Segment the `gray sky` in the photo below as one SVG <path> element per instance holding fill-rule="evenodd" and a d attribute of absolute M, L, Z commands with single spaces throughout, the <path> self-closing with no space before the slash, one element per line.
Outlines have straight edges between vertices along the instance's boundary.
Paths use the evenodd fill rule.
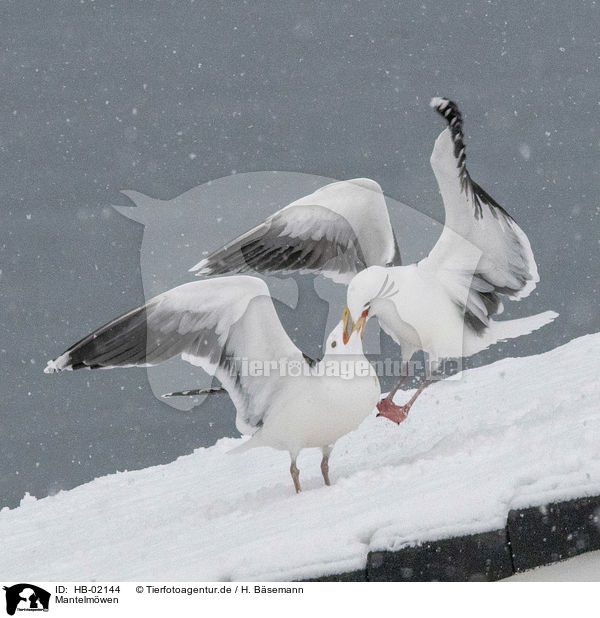
<path fill-rule="evenodd" d="M 44 364 L 93 329 L 144 301 L 140 260 L 143 226 L 116 214 L 110 204 L 131 205 L 118 191 L 131 188 L 158 199 L 172 199 L 192 188 L 233 173 L 280 170 L 340 179 L 365 176 L 378 180 L 387 195 L 439 221 L 444 215 L 429 161 L 431 148 L 444 123 L 427 106 L 432 95 L 456 99 L 464 114 L 470 174 L 514 216 L 530 238 L 542 280 L 530 298 L 507 306 L 508 317 L 555 309 L 562 315 L 551 327 L 482 354 L 473 363 L 543 351 L 599 328 L 597 301 L 599 146 L 598 10 L 594 3 L 512 2 L 285 2 L 164 2 L 124 3 L 111 8 L 108 3 L 4 3 L 0 22 L 2 89 L 0 244 L 1 358 L 0 505 L 16 505 L 26 490 L 39 497 L 107 473 L 165 462 L 233 432 L 233 409 L 226 396 L 200 412 L 180 413 L 155 400 L 144 369 L 44 376 Z M 250 206 L 236 214 L 250 225 L 260 221 Z M 183 281 L 192 262 L 181 265 Z M 396 229 L 400 244 L 407 231 Z M 295 323 L 282 314 L 287 327 Z"/>

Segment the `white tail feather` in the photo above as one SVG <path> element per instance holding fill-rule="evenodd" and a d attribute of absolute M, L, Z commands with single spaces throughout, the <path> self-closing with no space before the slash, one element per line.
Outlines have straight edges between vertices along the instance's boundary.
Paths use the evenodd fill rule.
<path fill-rule="evenodd" d="M 552 322 L 559 314 L 553 311 L 547 311 L 535 315 L 517 319 L 504 321 L 494 322 L 489 327 L 489 334 L 494 342 L 515 338 L 524 335 L 528 334 Z"/>
<path fill-rule="evenodd" d="M 227 454 L 239 454 L 261 445 L 257 442 L 256 434 L 247 439 L 240 445 L 235 447 L 227 452 Z"/>

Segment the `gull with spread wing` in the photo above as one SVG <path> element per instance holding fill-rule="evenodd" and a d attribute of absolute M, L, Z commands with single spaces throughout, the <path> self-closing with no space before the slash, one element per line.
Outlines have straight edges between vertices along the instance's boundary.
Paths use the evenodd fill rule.
<path fill-rule="evenodd" d="M 329 485 L 329 453 L 338 439 L 356 428 L 373 411 L 381 393 L 378 379 L 362 352 L 362 338 L 367 316 L 352 323 L 346 309 L 341 321 L 327 338 L 325 356 L 318 364 L 309 359 L 294 345 L 282 326 L 265 282 L 255 277 L 239 275 L 191 282 L 162 293 L 142 306 L 112 321 L 91 333 L 46 366 L 45 373 L 51 373 L 71 370 L 155 365 L 170 358 L 178 356 L 216 377 L 232 399 L 236 409 L 236 425 L 240 433 L 252 435 L 236 452 L 262 446 L 288 451 L 291 459 L 290 470 L 296 491 L 300 491 L 299 472 L 295 462 L 299 453 L 304 448 L 320 448 L 323 454 L 321 469 L 325 483 Z"/>
<path fill-rule="evenodd" d="M 445 211 L 445 226 L 439 239 L 427 257 L 416 264 L 390 267 L 372 266 L 363 270 L 351 280 L 347 293 L 347 305 L 353 318 L 377 316 L 380 325 L 401 347 L 405 364 L 417 350 L 423 350 L 429 355 L 429 367 L 435 369 L 441 359 L 467 357 L 487 348 L 497 342 L 530 333 L 553 320 L 558 315 L 551 311 L 519 319 L 496 321 L 493 316 L 502 312 L 501 295 L 517 301 L 530 294 L 540 279 L 528 238 L 515 221 L 492 197 L 473 181 L 466 167 L 466 155 L 461 114 L 456 104 L 448 99 L 433 98 L 430 105 L 447 120 L 449 126 L 437 138 L 430 161 L 441 193 Z M 393 397 L 406 378 L 406 369 L 403 378 L 377 406 L 381 415 L 397 423 L 405 419 L 414 401 L 431 380 L 426 378 L 405 406 L 394 405 Z"/>

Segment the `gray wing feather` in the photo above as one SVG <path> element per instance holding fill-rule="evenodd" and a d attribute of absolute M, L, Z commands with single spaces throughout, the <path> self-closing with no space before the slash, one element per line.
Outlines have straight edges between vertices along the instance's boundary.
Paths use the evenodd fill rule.
<path fill-rule="evenodd" d="M 290 273 L 296 271 L 305 273 L 316 272 L 329 275 L 355 273 L 366 267 L 366 262 L 355 231 L 344 217 L 323 206 L 315 205 L 294 205 L 271 216 L 265 222 L 211 254 L 191 269 L 199 275 L 215 275 L 237 272 L 241 273 L 252 271 L 276 273 Z"/>
<path fill-rule="evenodd" d="M 49 373 L 68 370 L 156 365 L 177 355 L 217 377 L 232 399 L 237 409 L 237 427 L 244 432 L 251 432 L 260 425 L 270 393 L 276 386 L 277 376 L 267 380 L 253 379 L 242 372 L 242 359 L 270 361 L 285 358 L 302 359 L 301 353 L 294 345 L 281 325 L 265 283 L 253 277 L 237 276 L 193 282 L 177 287 L 152 299 L 142 306 L 102 326 L 72 346 L 57 359 L 49 362 L 45 371 Z"/>
<path fill-rule="evenodd" d="M 402 261 L 401 254 L 396 236 L 394 232 L 392 232 L 393 236 L 394 249 L 394 253 L 393 258 L 389 266 L 402 266 Z"/>

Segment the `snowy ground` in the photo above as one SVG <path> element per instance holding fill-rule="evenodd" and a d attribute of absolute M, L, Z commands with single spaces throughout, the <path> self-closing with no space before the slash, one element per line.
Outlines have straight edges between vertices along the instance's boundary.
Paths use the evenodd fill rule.
<path fill-rule="evenodd" d="M 319 470 L 320 452 L 306 451 L 298 458 L 304 492 L 296 496 L 288 473 L 288 454 L 260 448 L 238 456 L 225 454 L 241 441 L 229 438 L 166 465 L 99 478 L 83 486 L 40 500 L 27 496 L 18 509 L 0 511 L 0 572 L 5 580 L 260 580 L 290 580 L 348 571 L 364 567 L 368 550 L 398 549 L 410 543 L 503 528 L 508 510 L 600 493 L 600 354 L 600 334 L 585 336 L 541 356 L 503 360 L 489 366 L 465 372 L 462 379 L 435 384 L 424 393 L 401 426 L 370 416 L 357 431 L 338 442 L 331 458 L 332 487 L 323 487 Z M 401 393 L 397 400 L 404 401 L 408 393 Z"/>
<path fill-rule="evenodd" d="M 595 551 L 550 565 L 541 567 L 522 573 L 516 574 L 502 581 L 514 582 L 600 582 L 600 551 Z"/>

